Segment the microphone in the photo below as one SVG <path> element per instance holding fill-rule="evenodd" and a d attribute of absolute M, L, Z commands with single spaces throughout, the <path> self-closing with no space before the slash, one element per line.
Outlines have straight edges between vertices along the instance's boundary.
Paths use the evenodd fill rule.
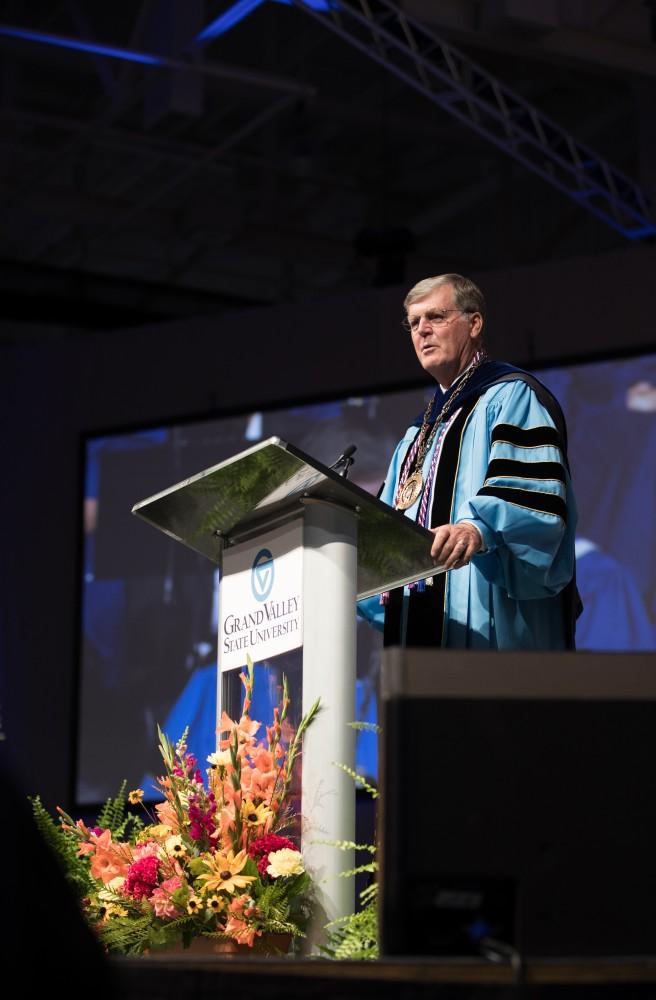
<path fill-rule="evenodd" d="M 344 451 L 330 468 L 338 473 L 342 477 L 347 479 L 350 468 L 354 462 L 353 455 L 357 449 L 356 444 L 350 444 Z"/>

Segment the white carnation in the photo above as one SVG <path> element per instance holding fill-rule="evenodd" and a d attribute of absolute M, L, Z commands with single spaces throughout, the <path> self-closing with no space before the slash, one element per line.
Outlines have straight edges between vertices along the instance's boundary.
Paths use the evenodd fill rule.
<path fill-rule="evenodd" d="M 301 853 L 295 850 L 288 848 L 284 848 L 270 853 L 268 857 L 269 863 L 267 869 L 267 873 L 273 878 L 296 875 L 303 873 L 304 869 Z"/>

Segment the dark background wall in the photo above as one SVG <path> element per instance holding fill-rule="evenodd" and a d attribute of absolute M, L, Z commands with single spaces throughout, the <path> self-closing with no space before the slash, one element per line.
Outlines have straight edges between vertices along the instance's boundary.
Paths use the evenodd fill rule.
<path fill-rule="evenodd" d="M 0 407 L 4 464 L 1 498 L 2 578 L 0 637 L 3 666 L 2 717 L 4 744 L 26 790 L 41 792 L 48 804 L 66 803 L 70 788 L 77 681 L 78 594 L 83 434 L 173 419 L 265 407 L 294 400 L 417 382 L 421 373 L 399 322 L 405 285 L 338 295 L 302 304 L 236 311 L 218 317 L 60 337 L 56 342 L 4 347 L 0 359 Z M 491 351 L 495 355 L 527 366 L 655 347 L 653 309 L 656 248 L 642 247 L 598 256 L 474 274 L 485 290 L 489 302 Z M 116 739 L 121 740 L 121 718 L 115 718 Z"/>

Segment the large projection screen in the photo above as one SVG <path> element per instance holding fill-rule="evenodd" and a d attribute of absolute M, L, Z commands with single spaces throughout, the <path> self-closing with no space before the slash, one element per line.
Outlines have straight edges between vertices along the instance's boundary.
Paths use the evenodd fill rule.
<path fill-rule="evenodd" d="M 212 564 L 130 516 L 132 504 L 216 463 L 264 438 L 277 435 L 329 465 L 351 443 L 358 445 L 351 479 L 373 493 L 378 491 L 397 440 L 414 417 L 421 412 L 432 389 L 428 386 L 402 391 L 189 422 L 88 438 L 85 444 L 81 647 L 76 798 L 79 805 L 98 803 L 116 791 L 117 776 L 124 776 L 133 788 L 158 772 L 156 729 L 158 722 L 176 740 L 185 724 L 191 727 L 191 746 L 201 761 L 213 746 L 215 698 L 216 574 Z M 580 516 L 577 544 L 577 576 L 585 607 L 577 632 L 577 648 L 602 651 L 655 649 L 656 645 L 656 524 L 652 514 L 656 488 L 656 354 L 549 369 L 534 373 L 559 397 L 568 421 L 570 459 Z M 374 722 L 381 637 L 361 621 L 358 625 L 358 718 Z M 370 733 L 358 734 L 358 769 L 372 777 L 376 774 L 375 737 Z"/>

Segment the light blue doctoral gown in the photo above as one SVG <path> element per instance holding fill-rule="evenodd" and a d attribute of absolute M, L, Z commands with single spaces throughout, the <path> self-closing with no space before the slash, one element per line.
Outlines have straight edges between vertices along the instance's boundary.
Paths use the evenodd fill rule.
<path fill-rule="evenodd" d="M 486 550 L 474 556 L 469 565 L 447 573 L 443 645 L 450 648 L 511 649 L 563 649 L 568 643 L 563 591 L 574 573 L 574 541 L 577 513 L 569 475 L 552 418 L 528 384 L 518 380 L 493 385 L 482 394 L 465 422 L 455 476 L 451 522 L 471 521 L 480 530 Z M 400 472 L 408 449 L 418 429 L 412 425 L 396 448 L 380 499 L 393 506 Z M 382 629 L 385 610 L 377 597 L 359 603 L 359 612 Z M 416 520 L 418 501 L 404 513 Z M 427 476 L 433 449 L 425 457 L 423 471 Z"/>

